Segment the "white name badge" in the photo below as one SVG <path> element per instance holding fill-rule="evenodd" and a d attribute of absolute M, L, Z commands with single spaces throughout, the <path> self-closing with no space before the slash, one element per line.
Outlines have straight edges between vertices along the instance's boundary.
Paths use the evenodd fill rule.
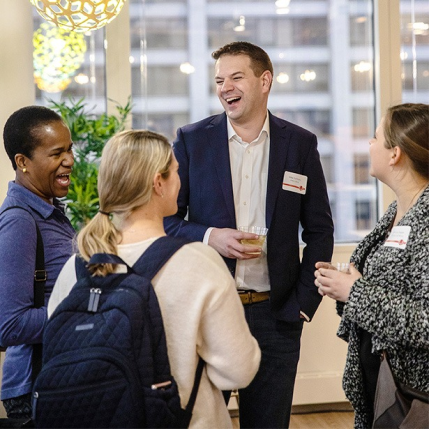
<path fill-rule="evenodd" d="M 306 194 L 307 180 L 308 180 L 307 176 L 301 175 L 296 173 L 285 171 L 283 180 L 282 189 L 288 191 L 289 191 L 301 194 Z"/>
<path fill-rule="evenodd" d="M 392 228 L 392 229 L 387 239 L 384 244 L 384 246 L 402 249 L 405 249 L 411 229 L 411 226 L 396 226 Z"/>

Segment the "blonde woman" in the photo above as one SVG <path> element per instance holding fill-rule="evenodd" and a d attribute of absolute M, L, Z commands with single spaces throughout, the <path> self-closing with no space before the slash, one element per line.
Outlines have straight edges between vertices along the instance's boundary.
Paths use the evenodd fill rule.
<path fill-rule="evenodd" d="M 172 373 L 178 384 L 182 406 L 186 407 L 192 387 L 199 356 L 206 362 L 191 422 L 191 427 L 206 428 L 231 428 L 231 421 L 221 391 L 245 387 L 251 382 L 259 366 L 260 351 L 256 341 L 251 335 L 244 317 L 243 307 L 236 293 L 234 282 L 222 259 L 214 249 L 199 242 L 184 245 L 167 263 L 152 280 L 163 316 L 168 350 Z M 101 252 L 118 254 L 131 267 L 146 249 L 158 238 L 166 235 L 163 226 L 163 218 L 176 213 L 179 188 L 178 164 L 167 139 L 161 135 L 148 131 L 123 131 L 109 141 L 103 151 L 98 180 L 100 211 L 78 235 L 78 250 L 87 262 L 93 254 Z M 76 281 L 74 255 L 65 265 L 54 288 L 48 307 L 48 316 L 68 294 Z M 112 271 L 108 265 L 96 267 L 95 275 L 103 276 Z"/>

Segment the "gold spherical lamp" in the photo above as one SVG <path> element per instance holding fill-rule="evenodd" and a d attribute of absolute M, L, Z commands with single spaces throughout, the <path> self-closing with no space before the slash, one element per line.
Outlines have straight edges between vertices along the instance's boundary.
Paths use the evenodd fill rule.
<path fill-rule="evenodd" d="M 46 20 L 51 22 L 57 26 L 71 31 L 84 32 L 99 29 L 114 19 L 120 12 L 126 0 L 29 0 L 35 6 L 38 13 Z"/>
<path fill-rule="evenodd" d="M 71 81 L 70 77 L 73 76 L 83 63 L 87 47 L 85 37 L 82 33 L 73 32 L 59 28 L 50 23 L 44 22 L 40 26 L 33 34 L 33 44 L 34 48 L 33 53 L 34 79 L 39 89 L 50 92 L 58 92 L 63 90 L 68 86 Z"/>
<path fill-rule="evenodd" d="M 63 80 L 54 79 L 46 80 L 39 76 L 34 75 L 34 79 L 35 77 L 35 82 L 38 88 L 42 91 L 44 91 L 50 93 L 56 93 L 64 91 L 69 85 L 71 83 L 71 79 L 67 78 Z"/>

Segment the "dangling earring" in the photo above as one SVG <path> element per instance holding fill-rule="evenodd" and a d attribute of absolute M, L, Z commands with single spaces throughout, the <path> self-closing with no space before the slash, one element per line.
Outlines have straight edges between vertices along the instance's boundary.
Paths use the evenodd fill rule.
<path fill-rule="evenodd" d="M 24 173 L 28 172 L 26 171 L 28 170 L 24 167 L 22 171 Z"/>

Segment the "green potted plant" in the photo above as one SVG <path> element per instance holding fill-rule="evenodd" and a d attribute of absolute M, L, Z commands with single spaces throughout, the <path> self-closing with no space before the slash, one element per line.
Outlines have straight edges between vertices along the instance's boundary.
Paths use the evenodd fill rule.
<path fill-rule="evenodd" d="M 67 213 L 74 228 L 78 231 L 98 212 L 99 202 L 97 186 L 97 179 L 99 162 L 102 150 L 106 142 L 115 134 L 124 129 L 132 108 L 130 98 L 125 106 L 116 105 L 118 115 L 109 115 L 105 114 L 95 115 L 89 111 L 83 97 L 77 101 L 71 98 L 67 101 L 57 102 L 50 100 L 50 107 L 61 115 L 69 127 L 74 147 L 75 162 L 71 179 L 71 183 L 67 197 L 64 201 L 67 205 Z"/>

